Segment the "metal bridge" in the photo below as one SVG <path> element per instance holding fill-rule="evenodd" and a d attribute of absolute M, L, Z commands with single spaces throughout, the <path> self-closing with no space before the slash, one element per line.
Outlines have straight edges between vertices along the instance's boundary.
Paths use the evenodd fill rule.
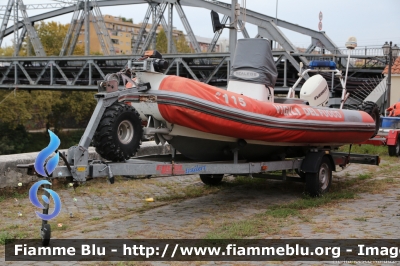
<path fill-rule="evenodd" d="M 237 39 L 237 29 L 240 28 L 244 37 L 265 38 L 278 44 L 273 51 L 279 73 L 276 92 L 285 92 L 296 80 L 300 62 L 306 65 L 312 60 L 334 60 L 342 70 L 347 63 L 347 53 L 352 52 L 347 89 L 351 91 L 370 78 L 381 74 L 385 64 L 385 58 L 380 49 L 361 48 L 353 50 L 339 49 L 325 33 L 317 31 L 246 9 L 235 10 L 238 0 L 232 0 L 232 4 L 211 0 L 108 0 L 98 1 L 94 0 L 60 1 L 56 3 L 24 5 L 23 0 L 9 0 L 6 6 L 0 6 L 0 19 L 2 23 L 0 29 L 0 46 L 5 36 L 14 35 L 14 57 L 0 57 L 0 89 L 55 90 L 97 90 L 97 81 L 103 79 L 106 74 L 117 71 L 128 66 L 154 43 L 158 24 L 164 28 L 168 41 L 168 53 L 163 56 L 171 63 L 165 73 L 183 76 L 218 86 L 226 85 Z M 114 48 L 100 10 L 101 7 L 134 4 L 148 4 L 148 8 L 136 40 L 132 42 L 132 55 L 116 55 Z M 222 23 L 230 22 L 229 37 L 230 53 L 216 53 L 212 52 L 222 32 L 216 32 L 207 53 L 202 53 L 193 31 L 184 11 L 185 6 L 203 8 L 223 14 Z M 72 12 L 72 19 L 59 56 L 47 56 L 33 25 L 39 21 L 63 15 Z M 174 9 L 176 10 L 195 53 L 191 54 L 177 54 L 172 37 Z M 300 52 L 285 35 L 280 28 L 310 36 L 310 44 L 305 52 Z M 104 56 L 90 56 L 89 21 L 93 22 Z M 17 56 L 27 35 L 34 49 L 35 56 L 25 57 Z M 80 33 L 84 27 L 85 56 L 72 56 Z M 27 9 L 58 8 L 35 16 L 28 16 Z M 244 18 L 246 23 L 258 26 L 257 36 L 250 36 L 244 26 Z M 333 91 L 340 93 L 339 82 L 333 77 L 327 76 Z M 150 30 L 146 30 L 151 16 L 153 25 Z M 166 12 L 167 18 L 163 17 Z"/>

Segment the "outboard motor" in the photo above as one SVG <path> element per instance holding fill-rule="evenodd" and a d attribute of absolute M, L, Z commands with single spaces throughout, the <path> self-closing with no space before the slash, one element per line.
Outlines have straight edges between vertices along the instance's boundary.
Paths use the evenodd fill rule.
<path fill-rule="evenodd" d="M 228 83 L 227 90 L 262 101 L 274 102 L 274 87 L 278 74 L 270 47 L 270 42 L 266 39 L 253 39 L 250 38 L 238 40 L 234 58 Z"/>
<path fill-rule="evenodd" d="M 309 102 L 309 105 L 314 106 L 325 106 L 328 104 L 329 100 L 329 90 L 327 82 L 321 75 L 317 74 L 308 79 L 304 84 L 301 89 L 300 94 L 300 99 L 304 100 Z"/>

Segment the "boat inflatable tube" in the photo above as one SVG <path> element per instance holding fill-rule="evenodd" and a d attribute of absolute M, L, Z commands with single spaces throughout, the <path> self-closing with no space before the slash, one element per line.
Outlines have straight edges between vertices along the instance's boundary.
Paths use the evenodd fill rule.
<path fill-rule="evenodd" d="M 179 125 L 204 132 L 241 139 L 283 143 L 328 144 L 332 145 L 337 144 L 358 143 L 368 139 L 375 133 L 375 123 L 370 115 L 362 111 L 347 110 L 308 106 L 303 104 L 284 104 L 265 102 L 260 101 L 199 82 L 175 76 L 167 76 L 161 83 L 158 91 L 153 92 L 156 96 L 159 111 L 163 118 L 170 123 Z"/>

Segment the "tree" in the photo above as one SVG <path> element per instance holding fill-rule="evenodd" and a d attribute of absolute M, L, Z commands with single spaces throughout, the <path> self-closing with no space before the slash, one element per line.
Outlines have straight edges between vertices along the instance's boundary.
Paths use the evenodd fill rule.
<path fill-rule="evenodd" d="M 93 112 L 97 103 L 94 97 L 94 92 L 73 91 L 68 93 L 66 99 L 66 101 L 68 105 L 68 111 L 73 117 L 77 124 L 91 117 L 91 115 Z"/>
<path fill-rule="evenodd" d="M 156 50 L 162 54 L 168 52 L 168 40 L 165 32 L 164 29 L 161 29 L 157 36 L 156 43 Z"/>
<path fill-rule="evenodd" d="M 156 50 L 163 54 L 168 52 L 168 40 L 165 32 L 164 29 L 161 29 L 157 36 L 156 43 Z M 178 38 L 174 38 L 174 43 L 178 53 L 191 53 L 191 50 L 188 44 L 184 35 L 180 35 Z"/>
<path fill-rule="evenodd" d="M 93 93 L 83 92 L 62 92 L 40 91 L 34 91 L 30 93 L 26 91 L 17 91 L 10 93 L 10 91 L 0 91 L 0 123 L 5 123 L 11 128 L 17 128 L 18 125 L 24 125 L 33 128 L 43 128 L 44 126 L 49 125 L 61 128 L 66 125 L 66 121 L 78 123 L 89 119 L 91 114 L 97 102 L 93 98 Z M 44 49 L 47 55 L 59 55 L 62 45 L 68 29 L 68 25 L 64 25 L 56 22 L 41 22 L 36 28 Z M 13 46 L 0 49 L 0 56 L 13 56 Z M 81 45 L 77 45 L 74 50 L 74 55 L 84 55 L 84 47 Z M 20 51 L 20 56 L 26 56 L 26 48 Z M 25 41 L 30 42 L 27 36 Z M 32 56 L 35 52 L 31 50 Z"/>
<path fill-rule="evenodd" d="M 74 51 L 73 50 L 73 55 L 84 55 L 85 53 L 85 49 L 84 45 L 76 45 Z"/>
<path fill-rule="evenodd" d="M 29 139 L 26 134 L 25 128 L 30 129 L 49 127 L 55 127 L 56 131 L 64 127 L 85 127 L 96 105 L 96 102 L 93 96 L 94 92 L 86 92 L 32 91 L 33 92 L 15 90 L 11 91 L 0 90 L 0 154 L 6 154 L 23 152 L 28 147 L 32 146 Z M 68 29 L 68 25 L 64 25 L 56 22 L 41 22 L 36 28 L 43 47 L 48 56 L 58 56 Z M 0 48 L 0 56 L 12 56 L 14 51 L 13 46 Z M 76 45 L 74 51 L 74 55 L 84 55 L 84 45 Z M 21 49 L 19 56 L 26 56 L 28 48 L 31 47 L 30 54 L 34 55 L 33 47 L 31 43 L 25 49 Z M 27 36 L 24 41 L 29 44 L 29 37 Z"/>
<path fill-rule="evenodd" d="M 0 122 L 7 123 L 10 128 L 16 128 L 18 125 L 26 123 L 32 116 L 30 111 L 31 103 L 31 98 L 28 92 L 24 91 L 16 91 L 12 92 L 8 91 L 0 91 Z"/>
<path fill-rule="evenodd" d="M 0 56 L 13 56 L 14 48 L 11 46 L 7 46 L 3 48 L 0 48 Z"/>
<path fill-rule="evenodd" d="M 177 52 L 182 53 L 191 53 L 191 50 L 184 35 L 180 35 L 177 40 L 173 40 L 175 41 L 175 45 L 177 50 Z"/>
<path fill-rule="evenodd" d="M 47 56 L 57 56 L 59 55 L 65 38 L 69 28 L 69 24 L 63 24 L 52 21 L 48 22 L 40 22 L 40 24 L 35 27 L 39 38 L 45 51 Z M 83 45 L 76 45 L 72 55 L 84 55 L 85 49 Z M 26 56 L 27 54 L 26 49 L 21 49 L 19 56 Z M 35 55 L 34 49 L 32 44 L 30 43 L 28 47 L 30 47 L 30 54 Z M 26 43 L 30 42 L 28 35 L 25 39 Z"/>
<path fill-rule="evenodd" d="M 39 24 L 35 25 L 35 28 L 44 50 L 47 56 L 59 56 L 64 40 L 69 28 L 69 24 L 63 24 L 52 21 L 46 22 L 41 21 Z M 30 49 L 29 54 L 31 55 L 35 55 L 34 49 L 28 35 L 25 35 L 24 41 L 27 45 L 26 49 L 22 48 L 21 49 L 18 56 L 27 56 L 27 49 Z M 13 56 L 14 46 L 9 46 L 4 48 L 0 49 L 0 56 L 3 52 L 5 56 Z M 73 53 L 79 55 L 84 54 L 84 48 L 77 45 Z"/>
<path fill-rule="evenodd" d="M 59 55 L 66 35 L 68 31 L 69 25 L 67 24 L 63 24 L 52 21 L 46 23 L 46 22 L 41 21 L 39 25 L 35 27 L 40 40 L 42 44 L 47 56 L 53 55 L 57 56 Z"/>
<path fill-rule="evenodd" d="M 0 123 L 0 155 L 24 152 L 27 146 L 29 146 L 30 142 L 28 134 L 25 129 L 22 125 L 17 126 L 16 128 L 10 127 L 10 125 L 6 123 Z"/>

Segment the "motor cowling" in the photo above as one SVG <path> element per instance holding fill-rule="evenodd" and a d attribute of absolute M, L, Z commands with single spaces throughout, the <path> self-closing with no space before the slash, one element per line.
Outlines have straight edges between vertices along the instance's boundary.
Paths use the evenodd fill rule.
<path fill-rule="evenodd" d="M 325 106 L 328 104 L 329 98 L 329 88 L 327 82 L 321 75 L 317 74 L 309 78 L 304 84 L 301 89 L 300 94 L 300 99 L 307 101 L 308 101 L 310 106 Z"/>

